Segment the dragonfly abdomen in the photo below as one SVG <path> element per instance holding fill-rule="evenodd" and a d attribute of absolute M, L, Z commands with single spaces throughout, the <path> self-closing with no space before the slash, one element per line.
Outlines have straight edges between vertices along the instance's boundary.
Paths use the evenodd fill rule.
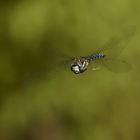
<path fill-rule="evenodd" d="M 100 53 L 98 54 L 94 54 L 88 57 L 89 62 L 90 61 L 103 58 L 105 57 L 105 54 Z"/>

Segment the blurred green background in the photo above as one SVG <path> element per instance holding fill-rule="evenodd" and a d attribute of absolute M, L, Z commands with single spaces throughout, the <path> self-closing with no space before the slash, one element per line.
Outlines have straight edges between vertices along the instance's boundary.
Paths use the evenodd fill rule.
<path fill-rule="evenodd" d="M 51 0 L 41 0 L 29 1 L 23 0 L 19 1 L 1 0 L 0 3 L 0 140 L 140 140 L 140 79 L 139 73 L 140 69 L 139 41 L 140 19 L 140 2 L 137 0 Z M 137 33 L 122 53 L 122 57 L 132 65 L 131 71 L 124 73 L 113 73 L 105 69 L 94 71 L 89 70 L 84 73 L 79 75 L 75 75 L 70 71 L 69 66 L 65 65 L 61 67 L 61 55 L 70 57 L 90 54 L 96 50 L 113 36 L 121 33 L 123 29 L 132 25 L 136 26 Z"/>

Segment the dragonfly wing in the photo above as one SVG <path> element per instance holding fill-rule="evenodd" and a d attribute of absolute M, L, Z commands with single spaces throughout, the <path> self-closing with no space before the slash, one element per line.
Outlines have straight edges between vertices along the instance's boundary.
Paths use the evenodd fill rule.
<path fill-rule="evenodd" d="M 115 36 L 111 38 L 108 42 L 95 52 L 98 53 L 102 53 L 106 55 L 106 57 L 110 58 L 114 58 L 119 56 L 124 48 L 126 47 L 129 42 L 135 34 L 136 33 L 136 29 L 135 26 L 132 26 L 132 27 L 128 29 L 123 31 L 123 33 L 119 36 Z"/>
<path fill-rule="evenodd" d="M 104 59 L 102 62 L 103 66 L 104 66 L 109 70 L 116 73 L 123 72 L 127 72 L 131 69 L 131 65 L 125 61 L 117 59 Z"/>
<path fill-rule="evenodd" d="M 117 59 L 107 59 L 103 58 L 105 59 L 100 60 L 102 59 L 98 60 L 96 60 L 92 62 L 91 61 L 90 69 L 95 70 L 99 70 L 103 68 L 104 67 L 113 72 L 117 73 L 122 72 L 126 72 L 130 70 L 131 69 L 131 65 L 129 64 L 125 61 Z"/>

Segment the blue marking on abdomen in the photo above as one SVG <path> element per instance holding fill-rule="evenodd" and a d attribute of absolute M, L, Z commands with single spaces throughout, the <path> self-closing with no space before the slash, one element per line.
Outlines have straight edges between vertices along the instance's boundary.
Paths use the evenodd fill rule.
<path fill-rule="evenodd" d="M 89 62 L 90 61 L 103 58 L 105 57 L 105 54 L 99 54 L 101 53 L 97 54 L 94 54 L 88 57 Z"/>

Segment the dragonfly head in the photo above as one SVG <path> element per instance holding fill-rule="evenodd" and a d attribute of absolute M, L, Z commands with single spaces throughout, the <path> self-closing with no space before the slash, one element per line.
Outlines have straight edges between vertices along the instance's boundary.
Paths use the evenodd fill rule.
<path fill-rule="evenodd" d="M 87 68 L 89 64 L 89 61 L 84 57 L 77 57 L 79 58 L 74 58 L 72 63 L 71 64 L 71 71 L 75 73 L 76 74 L 78 74 L 84 72 Z"/>

